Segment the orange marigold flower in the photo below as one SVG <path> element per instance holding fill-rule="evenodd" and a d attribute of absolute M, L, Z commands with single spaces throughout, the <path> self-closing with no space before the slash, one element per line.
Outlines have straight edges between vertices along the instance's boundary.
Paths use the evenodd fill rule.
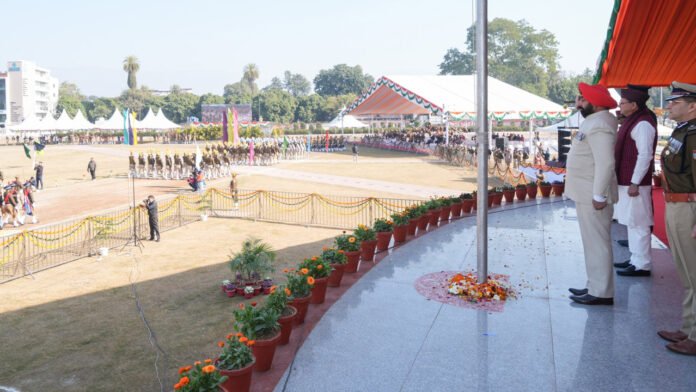
<path fill-rule="evenodd" d="M 257 305 L 257 302 L 251 302 L 251 306 L 254 307 L 258 306 Z"/>
<path fill-rule="evenodd" d="M 322 249 L 323 251 L 327 251 L 329 248 L 326 246 L 325 245 Z"/>
<path fill-rule="evenodd" d="M 199 361 L 195 361 L 194 364 L 196 366 L 200 365 L 202 363 Z"/>
<path fill-rule="evenodd" d="M 314 256 L 310 259 L 313 261 L 317 261 L 319 259 L 315 256 Z"/>
<path fill-rule="evenodd" d="M 287 296 L 291 296 L 292 293 L 290 289 L 289 288 L 285 288 L 285 292 Z"/>
<path fill-rule="evenodd" d="M 179 384 L 182 386 L 188 385 L 190 381 L 189 377 L 185 376 L 179 380 Z"/>
<path fill-rule="evenodd" d="M 231 333 L 227 335 L 226 338 L 227 339 L 229 339 L 227 340 L 231 339 L 234 335 Z"/>
<path fill-rule="evenodd" d="M 345 253 L 344 250 L 338 250 L 338 253 L 343 254 Z"/>
<path fill-rule="evenodd" d="M 286 268 L 282 271 L 285 273 L 288 273 L 290 270 Z"/>
<path fill-rule="evenodd" d="M 357 240 L 356 239 L 355 237 L 349 237 L 348 241 L 350 242 L 348 243 L 353 243 Z"/>
<path fill-rule="evenodd" d="M 224 347 L 225 343 L 223 341 L 219 341 L 217 344 L 219 348 L 220 346 L 220 348 Z"/>
<path fill-rule="evenodd" d="M 254 345 L 255 344 L 255 340 L 250 340 L 247 342 L 247 346 L 249 346 L 249 347 Z"/>
<path fill-rule="evenodd" d="M 309 273 L 309 270 L 307 268 L 303 268 L 299 271 L 304 275 L 305 275 Z"/>
<path fill-rule="evenodd" d="M 249 339 L 246 337 L 243 336 L 239 338 L 239 341 L 242 343 L 247 342 Z"/>
<path fill-rule="evenodd" d="M 245 307 L 244 303 L 240 303 L 239 306 L 240 309 L 244 309 Z"/>
<path fill-rule="evenodd" d="M 242 337 L 244 336 L 241 332 L 237 332 L 239 333 L 236 333 L 236 337 Z"/>
<path fill-rule="evenodd" d="M 182 387 L 183 386 L 179 383 L 178 383 L 174 385 L 174 389 L 177 390 L 181 389 Z"/>
<path fill-rule="evenodd" d="M 208 359 L 204 360 L 204 363 L 207 364 L 211 364 L 212 362 L 212 360 L 211 359 Z"/>
<path fill-rule="evenodd" d="M 270 293 L 274 293 L 276 291 L 277 287 L 278 286 L 274 285 L 270 288 Z"/>
<path fill-rule="evenodd" d="M 316 268 L 319 270 L 323 269 L 323 265 L 322 264 L 318 264 Z"/>
<path fill-rule="evenodd" d="M 313 277 L 309 276 L 308 278 L 307 276 L 307 282 L 308 284 L 313 285 L 315 283 L 315 279 Z"/>
<path fill-rule="evenodd" d="M 191 369 L 190 368 L 190 367 L 180 367 L 178 371 L 178 374 L 181 375 L 181 374 L 186 372 Z"/>
<path fill-rule="evenodd" d="M 209 365 L 202 368 L 203 373 L 209 374 L 210 373 L 214 372 L 216 370 L 215 366 L 211 365 Z"/>

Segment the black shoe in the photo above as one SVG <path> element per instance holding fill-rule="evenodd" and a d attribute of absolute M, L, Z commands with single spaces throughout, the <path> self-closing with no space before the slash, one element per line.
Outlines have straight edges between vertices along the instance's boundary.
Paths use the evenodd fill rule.
<path fill-rule="evenodd" d="M 577 303 L 585 305 L 613 305 L 613 298 L 605 298 L 595 297 L 589 294 L 585 294 L 581 296 L 576 296 L 574 295 L 570 296 L 570 299 Z"/>
<path fill-rule="evenodd" d="M 148 241 L 152 241 L 155 239 L 153 238 L 149 238 Z"/>
<path fill-rule="evenodd" d="M 630 259 L 623 262 L 621 262 L 613 263 L 614 267 L 624 269 L 629 267 L 630 265 L 631 267 Z"/>
<path fill-rule="evenodd" d="M 647 277 L 652 275 L 650 270 L 635 269 L 637 268 L 633 265 L 631 265 L 625 269 L 617 270 L 617 274 L 621 276 Z"/>
<path fill-rule="evenodd" d="M 568 289 L 573 295 L 580 296 L 584 295 L 588 293 L 588 289 L 586 288 L 582 289 L 570 288 Z"/>
<path fill-rule="evenodd" d="M 154 241 L 156 242 L 160 242 L 160 238 L 158 238 Z"/>
<path fill-rule="evenodd" d="M 629 245 L 629 244 L 628 240 L 618 240 L 616 241 L 620 246 L 624 247 L 628 247 Z"/>

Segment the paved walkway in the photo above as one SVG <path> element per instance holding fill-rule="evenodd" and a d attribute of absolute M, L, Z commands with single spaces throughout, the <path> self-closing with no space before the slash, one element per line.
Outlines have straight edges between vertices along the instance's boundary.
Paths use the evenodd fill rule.
<path fill-rule="evenodd" d="M 560 200 L 550 204 L 527 203 L 494 211 L 490 216 L 489 272 L 507 274 L 520 293 L 519 298 L 508 302 L 502 311 L 487 311 L 449 305 L 427 299 L 416 291 L 413 284 L 419 277 L 434 272 L 476 269 L 475 217 L 465 218 L 447 225 L 394 250 L 359 280 L 326 312 L 297 353 L 292 364 L 274 391 L 648 391 L 696 391 L 696 358 L 674 354 L 665 349 L 665 342 L 656 335 L 656 330 L 680 326 L 682 290 L 668 252 L 658 241 L 653 242 L 654 270 L 651 278 L 617 277 L 614 307 L 589 307 L 572 304 L 568 297 L 567 287 L 584 287 L 586 278 L 576 214 L 573 202 Z M 628 257 L 627 249 L 615 246 L 615 260 L 622 261 Z M 624 226 L 614 225 L 614 239 L 626 239 Z"/>

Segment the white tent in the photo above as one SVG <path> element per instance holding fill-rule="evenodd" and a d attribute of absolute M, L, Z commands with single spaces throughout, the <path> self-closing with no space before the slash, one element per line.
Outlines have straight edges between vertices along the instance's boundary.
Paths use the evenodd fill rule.
<path fill-rule="evenodd" d="M 75 116 L 72 120 L 72 130 L 89 130 L 94 128 L 94 125 L 85 118 L 81 110 L 78 110 Z"/>
<path fill-rule="evenodd" d="M 66 131 L 64 130 L 69 130 L 73 129 L 72 126 L 72 120 L 65 109 L 64 108 L 62 112 L 56 121 L 55 126 L 55 130 Z"/>
<path fill-rule="evenodd" d="M 351 115 L 344 115 L 342 119 L 340 114 L 324 127 L 326 128 L 366 128 L 370 126 L 360 121 L 355 117 Z"/>
<path fill-rule="evenodd" d="M 135 126 L 139 129 L 158 129 L 156 116 L 153 112 L 152 108 L 149 108 L 148 111 L 145 116 L 142 120 L 136 122 Z"/>
<path fill-rule="evenodd" d="M 106 120 L 99 121 L 95 124 L 95 128 L 106 130 L 124 130 L 124 118 L 121 112 L 118 108 L 115 108 L 114 112 L 110 118 Z"/>
<path fill-rule="evenodd" d="M 174 129 L 179 128 L 181 127 L 177 124 L 168 119 L 164 114 L 162 109 L 161 108 L 155 116 L 155 121 L 156 119 L 155 125 L 157 126 L 153 129 Z"/>
<path fill-rule="evenodd" d="M 13 131 L 22 131 L 20 132 L 29 131 L 36 131 L 41 129 L 41 119 L 38 118 L 30 114 L 29 117 L 25 118 L 23 122 L 17 125 L 9 126 L 9 129 Z"/>
<path fill-rule="evenodd" d="M 44 118 L 40 123 L 40 131 L 51 131 L 55 130 L 56 125 L 58 121 L 54 118 L 52 114 L 47 114 Z"/>

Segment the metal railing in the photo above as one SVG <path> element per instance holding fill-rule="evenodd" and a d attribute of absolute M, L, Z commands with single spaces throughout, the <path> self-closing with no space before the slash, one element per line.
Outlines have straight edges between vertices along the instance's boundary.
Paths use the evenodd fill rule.
<path fill-rule="evenodd" d="M 188 193 L 161 199 L 158 204 L 159 230 L 164 232 L 201 220 L 203 215 L 220 218 L 233 218 L 342 229 L 352 229 L 361 224 L 371 225 L 375 219 L 384 218 L 415 204 L 421 204 L 423 200 L 368 198 L 287 192 L 239 190 L 233 194 L 228 190 L 211 188 L 204 193 L 198 194 Z M 141 208 L 124 208 L 95 216 L 69 220 L 14 234 L 0 238 L 0 283 L 11 280 L 82 258 L 98 254 L 101 248 L 111 249 L 125 246 L 132 242 L 149 237 L 149 225 L 146 211 Z"/>

